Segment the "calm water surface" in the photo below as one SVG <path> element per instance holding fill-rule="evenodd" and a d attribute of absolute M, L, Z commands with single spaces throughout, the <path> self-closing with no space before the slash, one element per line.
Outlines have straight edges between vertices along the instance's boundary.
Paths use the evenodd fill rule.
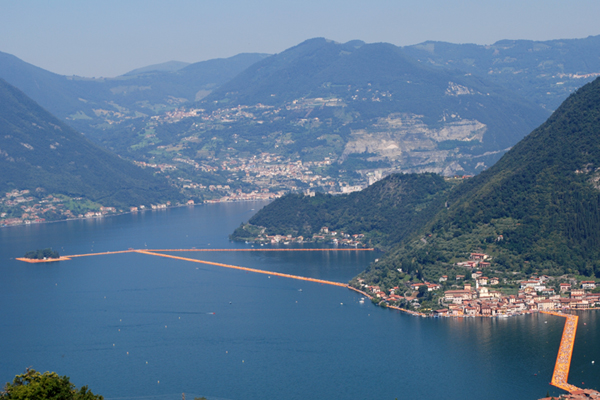
<path fill-rule="evenodd" d="M 198 206 L 109 218 L 0 229 L 0 381 L 7 382 L 27 367 L 68 375 L 77 386 L 86 385 L 106 398 L 175 399 L 205 396 L 211 399 L 410 399 L 419 398 L 460 399 L 534 399 L 562 392 L 549 385 L 564 322 L 561 318 L 539 315 L 500 319 L 427 319 L 412 317 L 358 302 L 360 296 L 347 289 L 138 254 L 99 256 L 43 265 L 29 265 L 13 260 L 29 250 L 51 246 L 65 255 L 135 248 L 238 248 L 250 245 L 230 243 L 227 236 L 265 203 L 236 203 Z M 378 254 L 369 253 L 281 253 L 189 253 L 181 255 L 232 264 L 344 282 L 361 272 Z M 600 389 L 600 337 L 598 313 L 581 313 L 570 378 L 572 384 Z"/>

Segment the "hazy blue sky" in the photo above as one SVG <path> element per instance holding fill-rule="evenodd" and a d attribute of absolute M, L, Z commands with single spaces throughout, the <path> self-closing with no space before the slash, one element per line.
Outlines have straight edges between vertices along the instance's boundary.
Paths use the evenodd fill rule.
<path fill-rule="evenodd" d="M 358 39 L 368 42 L 387 42 L 399 45 L 408 45 L 430 40 L 464 43 L 490 44 L 502 39 L 521 39 L 544 40 L 564 38 L 579 38 L 600 34 L 600 0 L 496 0 L 446 0 L 373 0 L 369 1 L 347 0 L 173 0 L 165 1 L 143 0 L 44 0 L 0 0 L 0 51 L 12 54 L 30 63 L 60 74 L 88 76 L 116 76 L 135 68 L 171 60 L 194 62 L 221 57 L 228 57 L 243 52 L 277 53 L 312 37 L 324 37 L 340 42 Z"/>

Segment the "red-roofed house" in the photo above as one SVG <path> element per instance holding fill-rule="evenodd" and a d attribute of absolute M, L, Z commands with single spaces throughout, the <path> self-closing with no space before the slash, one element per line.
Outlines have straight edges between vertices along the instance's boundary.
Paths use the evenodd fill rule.
<path fill-rule="evenodd" d="M 470 259 L 475 260 L 485 260 L 489 258 L 489 255 L 481 253 L 471 253 L 470 258 Z"/>
<path fill-rule="evenodd" d="M 480 285 L 485 286 L 488 284 L 488 277 L 482 276 L 477 279 L 477 283 Z"/>
<path fill-rule="evenodd" d="M 449 291 L 445 291 L 444 294 L 444 301 L 448 303 L 461 304 L 462 304 L 463 300 L 468 300 L 472 299 L 472 295 L 470 291 L 471 290 L 451 290 Z"/>
<path fill-rule="evenodd" d="M 417 283 L 414 283 L 410 285 L 411 289 L 416 290 L 418 290 L 420 286 L 424 286 L 425 285 L 426 287 L 426 284 L 421 282 Z"/>
<path fill-rule="evenodd" d="M 584 289 L 595 289 L 596 287 L 596 285 L 595 281 L 582 281 L 581 284 L 581 288 Z"/>

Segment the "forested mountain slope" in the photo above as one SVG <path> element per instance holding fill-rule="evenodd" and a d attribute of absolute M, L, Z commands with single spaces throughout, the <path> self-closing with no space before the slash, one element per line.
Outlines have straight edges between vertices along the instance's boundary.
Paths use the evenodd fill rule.
<path fill-rule="evenodd" d="M 495 268 L 500 270 L 534 272 L 557 275 L 563 273 L 600 274 L 600 121 L 600 79 L 596 79 L 569 97 L 547 121 L 516 145 L 490 169 L 467 181 L 451 193 L 447 208 L 442 211 L 422 230 L 391 253 L 377 268 L 380 272 L 388 269 L 421 270 L 425 275 L 436 276 L 452 267 L 454 262 L 464 259 L 469 252 L 481 251 L 493 256 Z"/>
<path fill-rule="evenodd" d="M 163 179 L 157 178 L 150 173 L 102 149 L 50 114 L 19 90 L 0 79 L 0 194 L 15 189 L 33 191 L 37 189 L 49 194 L 62 194 L 72 197 L 82 197 L 106 206 L 121 207 L 144 205 L 169 201 L 175 202 L 181 200 L 182 196 Z"/>
<path fill-rule="evenodd" d="M 237 240 L 254 240 L 253 235 L 262 228 L 267 228 L 264 233 L 268 235 L 289 235 L 310 238 L 324 227 L 331 231 L 339 231 L 348 234 L 365 234 L 370 245 L 388 246 L 398 242 L 427 222 L 443 205 L 448 192 L 453 186 L 437 174 L 397 174 L 391 175 L 359 192 L 335 196 L 318 193 L 313 197 L 295 194 L 290 194 L 274 201 L 262 209 L 250 219 L 248 225 L 244 224 L 235 231 L 232 237 Z"/>
<path fill-rule="evenodd" d="M 381 232 L 388 240 L 384 247 L 390 250 L 385 258 L 375 264 L 362 276 L 376 283 L 390 272 L 400 269 L 405 273 L 418 274 L 419 279 L 437 279 L 442 275 L 464 270 L 455 263 L 467 260 L 471 252 L 484 252 L 493 258 L 492 268 L 498 272 L 518 272 L 557 275 L 572 273 L 590 276 L 600 274 L 600 99 L 600 78 L 581 88 L 567 99 L 548 120 L 517 144 L 491 168 L 451 189 L 444 181 L 438 181 L 431 175 L 406 175 L 392 176 L 358 193 L 338 197 L 290 197 L 281 199 L 266 207 L 250 220 L 251 224 L 263 226 L 278 234 L 304 232 L 313 233 L 319 225 L 360 233 Z"/>
<path fill-rule="evenodd" d="M 300 142 L 304 147 L 303 152 L 309 152 L 311 146 L 336 143 L 331 154 L 343 159 L 351 154 L 369 154 L 371 160 L 382 159 L 408 170 L 442 169 L 455 161 L 457 170 L 463 165 L 480 163 L 480 170 L 491 163 L 483 156 L 488 152 L 502 152 L 519 140 L 547 117 L 549 113 L 506 89 L 460 71 L 440 70 L 419 63 L 398 47 L 387 43 L 366 44 L 357 40 L 343 44 L 320 38 L 306 41 L 283 52 L 256 63 L 209 95 L 200 106 L 208 109 L 230 105 L 267 105 L 278 109 L 276 125 L 268 121 L 255 133 L 262 136 L 275 129 L 291 132 L 288 148 L 297 149 Z M 320 107 L 301 107 L 306 102 L 319 103 Z M 305 129 L 310 121 L 317 121 L 309 131 Z M 325 141 L 325 135 L 336 137 Z M 468 170 L 476 170 L 473 164 Z"/>

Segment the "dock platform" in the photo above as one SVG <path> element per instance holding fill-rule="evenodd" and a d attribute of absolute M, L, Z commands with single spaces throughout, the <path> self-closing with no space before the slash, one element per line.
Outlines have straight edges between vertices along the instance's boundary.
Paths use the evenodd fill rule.
<path fill-rule="evenodd" d="M 558 354 L 551 382 L 552 385 L 571 393 L 582 390 L 582 389 L 568 383 L 568 378 L 573 350 L 577 327 L 578 317 L 575 315 L 549 311 L 541 311 L 542 313 L 566 318 L 565 324 L 561 340 Z"/>

